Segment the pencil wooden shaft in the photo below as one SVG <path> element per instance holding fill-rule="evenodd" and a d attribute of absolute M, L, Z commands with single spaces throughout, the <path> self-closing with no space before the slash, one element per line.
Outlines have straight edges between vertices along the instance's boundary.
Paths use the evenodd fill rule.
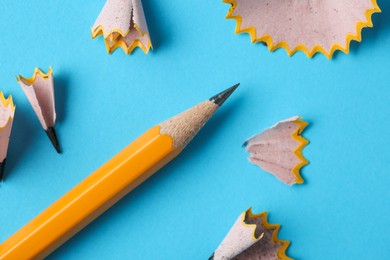
<path fill-rule="evenodd" d="M 53 251 L 81 229 L 87 225 L 129 192 L 180 153 L 181 148 L 174 148 L 173 139 L 168 135 L 160 134 L 160 127 L 156 126 L 149 130 L 106 163 L 100 168 L 71 190 L 7 240 L 0 247 L 0 259 L 30 259 L 43 258 Z"/>

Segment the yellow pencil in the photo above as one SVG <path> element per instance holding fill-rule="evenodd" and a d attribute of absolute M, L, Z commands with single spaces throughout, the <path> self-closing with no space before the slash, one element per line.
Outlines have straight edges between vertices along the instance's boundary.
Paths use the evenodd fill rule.
<path fill-rule="evenodd" d="M 239 85 L 239 83 L 215 96 L 169 119 L 150 129 L 75 187 L 0 245 L 0 259 L 40 259 L 45 257 L 109 208 L 119 200 L 179 154 L 209 119 Z"/>

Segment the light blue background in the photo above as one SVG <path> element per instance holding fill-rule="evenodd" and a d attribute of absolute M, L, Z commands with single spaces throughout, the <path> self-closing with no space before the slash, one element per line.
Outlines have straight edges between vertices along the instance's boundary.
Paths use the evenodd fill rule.
<path fill-rule="evenodd" d="M 301 52 L 290 58 L 283 49 L 271 54 L 262 44 L 252 45 L 248 35 L 234 35 L 235 22 L 224 18 L 230 6 L 217 1 L 173 1 L 143 0 L 145 14 L 155 49 L 146 56 L 139 48 L 129 57 L 119 49 L 111 56 L 107 54 L 102 38 L 91 40 L 90 29 L 104 4 L 105 0 L 73 1 L 24 1 L 2 0 L 0 4 L 0 89 L 14 97 L 17 107 L 6 167 L 6 179 L 0 188 L 0 241 L 3 241 L 150 127 L 238 82 L 242 85 L 231 98 L 180 156 L 51 255 L 50 259 L 207 259 L 223 238 L 239 214 L 252 205 L 254 212 L 269 211 L 269 222 L 282 224 L 280 238 L 292 241 L 287 254 L 295 259 L 389 259 L 390 171 L 389 149 L 390 51 L 390 1 L 378 1 L 384 13 L 373 15 L 375 28 L 363 30 L 363 43 L 352 42 L 350 56 L 338 52 L 330 62 L 322 54 L 309 59 Z M 247 161 L 248 155 L 241 146 L 247 138 L 279 121 L 294 115 L 302 115 L 310 124 L 304 134 L 310 142 L 303 152 L 311 163 L 301 171 L 306 183 L 290 188 Z M 46 71 L 50 65 L 54 69 L 58 117 L 57 130 L 63 153 L 58 155 L 47 138 L 15 78 L 19 74 L 29 77 L 37 65 Z"/>

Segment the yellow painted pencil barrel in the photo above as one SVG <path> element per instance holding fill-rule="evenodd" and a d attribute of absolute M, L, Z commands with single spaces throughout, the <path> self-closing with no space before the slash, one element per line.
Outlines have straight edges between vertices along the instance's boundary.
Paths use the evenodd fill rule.
<path fill-rule="evenodd" d="M 166 135 L 161 135 L 159 127 L 153 127 L 79 184 L 43 212 L 1 245 L 1 259 L 26 259 L 27 254 L 33 258 L 42 258 L 56 248 L 58 244 L 66 240 L 99 215 L 147 178 L 153 173 L 178 154 L 180 150 L 173 147 L 173 141 L 171 137 Z"/>
<path fill-rule="evenodd" d="M 136 187 L 180 153 L 181 151 L 236 88 L 238 84 L 223 92 L 164 122 L 157 126 L 153 127 L 138 138 L 101 167 L 72 189 L 8 239 L 0 245 L 0 259 L 40 259 L 45 257 Z"/>

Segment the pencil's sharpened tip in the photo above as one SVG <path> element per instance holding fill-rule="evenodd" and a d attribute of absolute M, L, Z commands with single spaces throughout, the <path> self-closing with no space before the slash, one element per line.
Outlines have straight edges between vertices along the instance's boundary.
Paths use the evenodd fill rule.
<path fill-rule="evenodd" d="M 3 161 L 3 162 L 0 163 L 0 182 L 3 181 L 4 173 L 5 166 L 6 160 L 5 158 Z"/>
<path fill-rule="evenodd" d="M 58 153 L 60 154 L 61 153 L 61 149 L 60 148 L 59 143 L 56 132 L 54 126 L 50 127 L 49 126 L 47 130 L 45 130 L 45 131 L 50 140 L 57 152 Z"/>
<path fill-rule="evenodd" d="M 214 96 L 209 99 L 211 101 L 215 103 L 216 105 L 221 106 L 228 98 L 236 89 L 240 84 L 241 83 L 238 83 L 233 86 Z"/>
<path fill-rule="evenodd" d="M 209 258 L 209 260 L 214 260 L 214 252 Z"/>

